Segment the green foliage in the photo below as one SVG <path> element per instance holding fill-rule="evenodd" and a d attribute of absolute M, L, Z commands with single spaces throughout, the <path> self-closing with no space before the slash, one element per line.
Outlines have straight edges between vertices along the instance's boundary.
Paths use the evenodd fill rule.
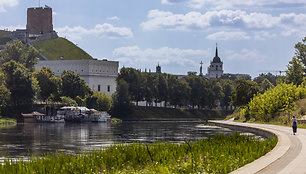
<path fill-rule="evenodd" d="M 59 99 L 59 97 L 61 85 L 61 79 L 55 77 L 54 73 L 51 69 L 46 67 L 42 67 L 40 70 L 36 70 L 33 74 L 33 76 L 37 79 L 40 90 L 39 94 L 41 98 L 41 99 L 45 100 L 47 99 L 54 98 L 57 102 Z"/>
<path fill-rule="evenodd" d="M 274 86 L 269 80 L 265 78 L 264 80 L 263 78 L 263 82 L 262 80 L 259 85 L 260 87 L 260 92 L 263 93 L 269 89 L 274 87 Z"/>
<path fill-rule="evenodd" d="M 298 58 L 303 64 L 305 69 L 306 66 L 306 43 L 305 45 L 306 41 L 306 37 L 304 37 L 302 41 L 303 42 L 298 42 L 295 46 L 296 56 L 297 60 Z M 305 70 L 304 68 L 304 72 L 306 72 L 306 68 Z"/>
<path fill-rule="evenodd" d="M 155 143 L 148 145 L 139 143 L 127 144 L 119 144 L 93 151 L 89 153 L 83 152 L 79 155 L 71 155 L 62 153 L 54 154 L 46 154 L 41 157 L 37 156 L 31 157 L 30 161 L 25 161 L 5 160 L 3 164 L 0 164 L 0 173 L 90 173 L 228 173 L 246 164 L 251 162 L 270 151 L 277 144 L 277 139 L 268 139 L 261 141 L 257 140 L 253 137 L 242 136 L 237 133 L 227 136 L 221 134 L 211 137 L 193 142 L 186 142 L 181 144 L 161 143 Z"/>
<path fill-rule="evenodd" d="M 257 85 L 257 83 L 249 80 L 246 80 L 241 78 L 236 80 L 235 79 L 234 92 L 233 90 L 232 100 L 232 104 L 235 106 L 243 106 L 247 104 L 253 97 L 253 96 L 259 92 L 259 88 Z"/>
<path fill-rule="evenodd" d="M 78 106 L 77 102 L 71 98 L 69 97 L 68 97 L 63 96 L 59 98 L 61 99 L 63 105 L 66 106 Z"/>
<path fill-rule="evenodd" d="M 92 91 L 83 79 L 81 79 L 79 75 L 74 73 L 73 71 L 64 71 L 60 77 L 60 78 L 62 82 L 62 91 L 61 96 L 66 96 L 71 98 L 74 99 L 78 96 L 79 96 L 82 98 L 84 98 L 89 95 L 92 95 L 93 92 Z"/>
<path fill-rule="evenodd" d="M 117 116 L 127 116 L 131 114 L 132 112 L 132 106 L 130 97 L 129 92 L 129 87 L 128 83 L 124 80 L 118 79 L 117 84 L 117 86 L 115 94 L 113 96 L 113 102 L 112 115 Z"/>
<path fill-rule="evenodd" d="M 55 38 L 57 39 L 46 40 L 37 42 L 33 44 L 34 47 L 45 56 L 50 60 L 58 60 L 61 56 L 64 60 L 83 59 L 93 59 L 90 55 L 80 48 L 73 43 L 63 38 Z"/>
<path fill-rule="evenodd" d="M 273 74 L 269 72 L 265 74 L 263 73 L 262 73 L 257 77 L 255 77 L 253 81 L 258 82 L 256 83 L 260 84 L 266 79 L 275 86 L 276 86 L 277 82 L 276 83 L 277 77 L 278 76 L 273 75 Z"/>
<path fill-rule="evenodd" d="M 240 113 L 242 117 L 248 118 L 252 118 L 256 120 L 267 122 L 274 119 L 276 117 L 276 113 L 283 111 L 284 111 L 288 113 L 292 111 L 294 109 L 296 100 L 304 98 L 306 94 L 306 89 L 304 85 L 301 85 L 298 87 L 292 84 L 280 84 L 275 87 L 276 88 L 271 88 L 264 93 L 265 94 L 258 94 L 242 109 Z"/>
<path fill-rule="evenodd" d="M 28 46 L 24 44 L 20 41 L 18 40 L 14 40 L 13 42 L 9 43 L 7 43 L 5 49 L 0 52 L 0 60 L 1 64 L 3 64 L 12 60 L 13 60 L 23 65 L 31 71 L 34 71 L 34 65 L 37 63 L 38 59 L 37 57 L 38 53 L 37 51 L 30 46 Z"/>
<path fill-rule="evenodd" d="M 27 68 L 26 68 L 21 64 L 18 63 L 14 61 L 10 61 L 2 65 L 2 70 L 5 76 L 5 84 L 11 93 L 10 99 L 6 112 L 11 116 L 19 116 L 22 112 L 25 113 L 31 111 L 35 94 L 35 90 L 33 87 L 33 79 Z"/>
<path fill-rule="evenodd" d="M 292 61 L 290 61 L 288 67 L 287 65 L 288 71 L 287 69 L 286 79 L 287 83 L 292 83 L 296 85 L 300 85 L 302 83 L 303 79 L 303 74 L 304 74 L 302 61 L 301 60 L 296 58 L 297 57 L 293 57 Z"/>
<path fill-rule="evenodd" d="M 104 93 L 94 92 L 94 94 L 93 95 L 86 98 L 86 105 L 88 108 L 92 108 L 97 110 L 100 111 L 109 111 L 111 107 L 111 99 L 108 95 Z"/>

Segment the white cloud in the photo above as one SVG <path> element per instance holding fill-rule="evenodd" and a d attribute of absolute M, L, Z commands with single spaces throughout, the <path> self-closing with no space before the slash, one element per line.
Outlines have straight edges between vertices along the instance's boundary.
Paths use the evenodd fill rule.
<path fill-rule="evenodd" d="M 248 35 L 255 32 L 259 33 L 264 30 L 267 33 L 276 32 L 274 31 L 279 30 L 283 35 L 287 35 L 296 34 L 301 35 L 305 33 L 306 29 L 306 14 L 297 14 L 293 13 L 285 14 L 281 14 L 278 16 L 272 16 L 271 14 L 261 13 L 249 13 L 245 11 L 237 10 L 231 10 L 209 11 L 203 14 L 199 12 L 192 11 L 188 13 L 184 14 L 173 14 L 172 12 L 156 10 L 152 10 L 148 12 L 148 20 L 142 23 L 141 25 L 144 30 L 165 30 L 188 31 L 199 31 L 206 32 L 210 30 L 214 30 L 219 35 L 230 34 L 232 35 L 237 33 L 230 32 L 232 33 L 226 32 L 222 33 L 222 31 L 231 31 L 232 29 L 236 30 L 238 29 L 247 34 L 242 35 L 241 37 L 248 40 Z M 261 40 L 265 35 L 264 33 L 261 37 Z M 258 33 L 255 37 L 259 38 Z M 208 36 L 209 39 L 214 36 Z M 232 37 L 235 39 L 238 37 Z"/>
<path fill-rule="evenodd" d="M 93 35 L 105 38 L 128 38 L 133 37 L 133 34 L 130 28 L 124 27 L 116 27 L 111 24 L 105 23 L 103 24 L 97 24 L 94 28 L 90 29 L 87 29 L 81 26 L 71 27 L 66 26 L 61 28 L 56 28 L 55 30 L 59 32 L 60 35 L 65 36 L 73 40 L 78 40 L 82 39 L 83 36 L 89 35 Z"/>
<path fill-rule="evenodd" d="M 115 20 L 113 21 L 120 20 L 120 18 L 116 16 L 114 16 L 106 18 L 109 20 Z"/>
<path fill-rule="evenodd" d="M 6 7 L 12 7 L 18 5 L 19 1 L 18 3 L 18 0 L 0 0 L 0 13 L 6 12 L 5 6 Z"/>
<path fill-rule="evenodd" d="M 217 32 L 209 35 L 205 38 L 212 40 L 246 40 L 250 39 L 250 35 L 249 37 L 248 34 L 244 32 L 238 31 L 228 31 L 230 32 L 224 31 L 219 31 L 221 32 Z"/>
<path fill-rule="evenodd" d="M 0 30 L 2 30 L 15 31 L 17 29 L 25 29 L 26 27 L 21 25 L 17 25 L 15 26 L 0 26 Z"/>
<path fill-rule="evenodd" d="M 184 49 L 164 47 L 157 49 L 153 49 L 149 48 L 145 49 L 142 49 L 137 46 L 130 46 L 128 47 L 124 47 L 116 48 L 113 52 L 114 58 L 120 61 L 120 64 L 140 68 L 147 68 L 151 67 L 159 62 L 161 64 L 165 66 L 176 66 L 176 68 L 181 67 L 188 67 L 188 69 L 193 69 L 189 67 L 198 67 L 200 63 L 194 60 L 201 60 L 201 58 L 211 56 L 210 52 L 206 50 L 202 50 Z M 139 67 L 141 65 L 144 67 Z"/>
<path fill-rule="evenodd" d="M 213 9 L 235 9 L 260 7 L 275 8 L 283 8 L 305 6 L 306 4 L 306 0 L 294 0 L 296 1 L 288 0 L 272 0 L 274 1 L 268 0 L 256 0 L 258 1 L 252 0 L 161 0 L 162 5 L 163 4 L 168 4 L 172 5 L 176 3 L 179 3 L 184 2 L 190 7 L 196 9 L 206 8 Z"/>
<path fill-rule="evenodd" d="M 247 49 L 243 49 L 238 52 L 236 51 L 226 51 L 226 52 L 227 57 L 225 58 L 231 61 L 239 61 L 254 62 L 259 63 L 264 61 L 266 57 L 260 53 L 255 49 L 251 50 Z"/>

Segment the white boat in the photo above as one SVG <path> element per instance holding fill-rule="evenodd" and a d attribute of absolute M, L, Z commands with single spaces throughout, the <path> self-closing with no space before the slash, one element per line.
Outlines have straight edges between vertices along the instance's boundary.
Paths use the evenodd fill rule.
<path fill-rule="evenodd" d="M 106 122 L 110 121 L 111 117 L 107 112 L 103 112 L 95 111 L 97 112 L 93 112 L 91 115 L 91 121 L 94 122 Z"/>
<path fill-rule="evenodd" d="M 65 123 L 65 118 L 64 120 L 65 116 L 63 115 L 59 114 L 55 115 L 57 116 L 51 117 L 51 122 L 54 123 Z"/>

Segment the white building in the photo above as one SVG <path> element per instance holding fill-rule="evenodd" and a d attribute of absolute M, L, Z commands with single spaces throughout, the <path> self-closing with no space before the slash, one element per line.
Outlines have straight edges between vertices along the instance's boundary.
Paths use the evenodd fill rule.
<path fill-rule="evenodd" d="M 223 74 L 223 63 L 219 57 L 218 56 L 218 49 L 216 46 L 216 50 L 215 57 L 214 57 L 212 62 L 210 62 L 210 65 L 207 70 L 206 78 L 210 79 L 211 78 L 220 78 Z"/>
<path fill-rule="evenodd" d="M 107 61 L 106 59 L 102 60 L 88 60 L 82 59 L 84 60 L 54 60 L 40 61 L 35 65 L 35 69 L 39 69 L 43 66 L 49 67 L 51 70 L 55 72 L 55 76 L 60 76 L 64 70 L 70 70 L 80 75 L 80 77 L 84 79 L 91 89 L 99 92 L 103 92 L 111 96 L 115 92 L 116 88 L 116 78 L 118 74 L 118 70 L 119 62 L 117 61 Z"/>

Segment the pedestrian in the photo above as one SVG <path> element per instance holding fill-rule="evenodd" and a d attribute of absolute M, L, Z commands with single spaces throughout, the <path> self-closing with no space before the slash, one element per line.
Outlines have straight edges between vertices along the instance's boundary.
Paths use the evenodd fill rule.
<path fill-rule="evenodd" d="M 297 131 L 297 121 L 294 115 L 291 121 L 292 122 L 293 134 L 294 136 Z"/>

